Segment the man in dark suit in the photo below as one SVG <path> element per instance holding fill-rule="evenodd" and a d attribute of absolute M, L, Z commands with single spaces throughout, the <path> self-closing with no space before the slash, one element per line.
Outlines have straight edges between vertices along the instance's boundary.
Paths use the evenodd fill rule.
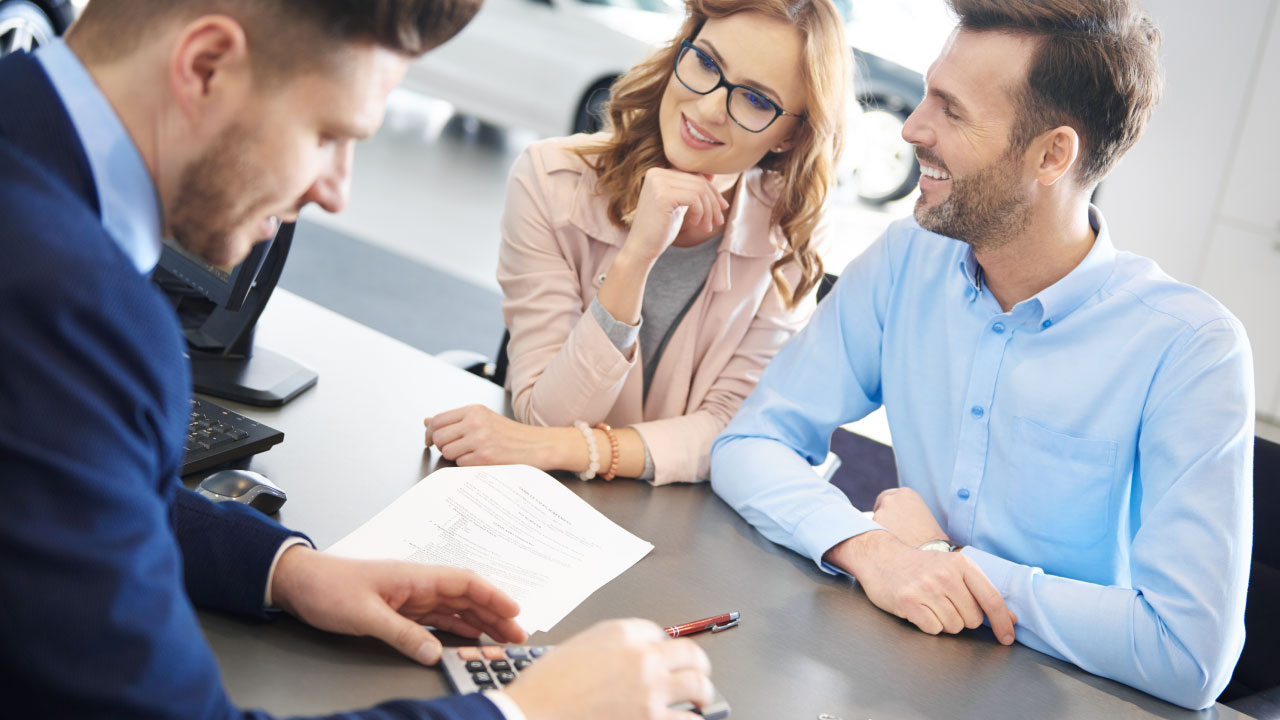
<path fill-rule="evenodd" d="M 94 0 L 66 41 L 0 61 L 0 479 L 0 700 L 4 712 L 36 717 L 263 718 L 231 707 L 192 604 L 263 618 L 277 607 L 320 629 L 381 638 L 415 661 L 433 665 L 442 649 L 423 624 L 466 635 L 521 642 L 516 603 L 481 578 L 457 569 L 347 560 L 316 552 L 305 538 L 235 503 L 214 505 L 182 488 L 178 480 L 191 391 L 178 321 L 147 277 L 158 257 L 160 237 L 169 236 L 213 264 L 233 264 L 310 201 L 336 212 L 346 203 L 353 142 L 378 128 L 388 92 L 400 81 L 408 61 L 452 36 L 475 13 L 476 3 L 460 0 Z M 706 657 L 688 641 L 667 641 L 659 628 L 641 621 L 605 623 L 564 644 L 502 693 L 432 701 L 394 701 L 349 717 L 503 718 L 680 717 L 664 710 L 670 702 L 711 700 Z"/>

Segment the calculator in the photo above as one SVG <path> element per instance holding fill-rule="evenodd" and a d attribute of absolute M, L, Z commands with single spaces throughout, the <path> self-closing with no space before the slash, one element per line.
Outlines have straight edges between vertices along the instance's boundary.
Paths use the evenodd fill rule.
<path fill-rule="evenodd" d="M 516 680 L 521 671 L 552 650 L 554 646 L 502 645 L 445 647 L 440 665 L 457 693 L 470 693 L 490 689 L 498 689 Z M 701 715 L 706 720 L 721 720 L 730 716 L 730 706 L 717 689 L 713 702 L 701 710 L 688 703 L 676 704 L 673 709 L 690 710 Z"/>

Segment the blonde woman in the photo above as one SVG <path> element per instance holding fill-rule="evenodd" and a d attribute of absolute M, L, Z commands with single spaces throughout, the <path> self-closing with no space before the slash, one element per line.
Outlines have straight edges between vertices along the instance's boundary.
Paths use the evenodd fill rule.
<path fill-rule="evenodd" d="M 510 334 L 508 383 L 515 421 L 474 405 L 426 418 L 426 442 L 460 465 L 522 463 L 594 477 L 634 477 L 660 484 L 706 480 L 710 445 L 752 389 L 769 360 L 808 318 L 823 267 L 814 249 L 842 138 L 849 52 L 839 15 L 829 0 L 690 0 L 682 31 L 674 40 L 616 82 L 608 109 L 611 132 L 535 142 L 511 169 L 497 276 L 504 291 L 503 313 Z"/>

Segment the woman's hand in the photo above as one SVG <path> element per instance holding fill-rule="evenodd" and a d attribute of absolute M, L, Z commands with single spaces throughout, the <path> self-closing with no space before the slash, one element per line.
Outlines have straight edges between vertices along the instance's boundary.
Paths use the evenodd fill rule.
<path fill-rule="evenodd" d="M 710 232 L 724 224 L 729 202 L 712 185 L 709 176 L 659 168 L 651 168 L 646 173 L 628 237 L 622 250 L 635 254 L 637 259 L 652 263 L 672 243 L 684 225 Z"/>
<path fill-rule="evenodd" d="M 549 428 L 529 426 L 507 418 L 481 405 L 470 405 L 425 418 L 425 445 L 438 447 L 444 458 L 462 466 L 513 464 L 528 464 L 543 470 L 560 469 L 560 443 L 564 435 L 563 428 Z"/>

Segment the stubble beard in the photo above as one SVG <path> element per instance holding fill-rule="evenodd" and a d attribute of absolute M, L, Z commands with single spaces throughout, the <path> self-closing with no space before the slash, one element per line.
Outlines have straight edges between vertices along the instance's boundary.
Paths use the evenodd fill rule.
<path fill-rule="evenodd" d="M 1006 155 L 974 174 L 964 178 L 953 177 L 951 191 L 945 200 L 931 207 L 924 207 L 924 195 L 918 198 L 914 210 L 915 219 L 926 230 L 967 243 L 977 252 L 995 250 L 1012 242 L 1028 226 L 1030 217 L 1030 203 L 1026 192 L 1019 187 L 1016 169 L 1017 157 Z"/>
<path fill-rule="evenodd" d="M 174 239 L 185 249 L 215 266 L 231 266 L 239 263 L 253 244 L 235 236 L 237 229 L 243 234 L 254 207 L 258 205 L 254 198 L 265 197 L 265 192 L 258 185 L 263 170 L 253 160 L 254 134 L 245 123 L 236 123 L 225 130 L 202 155 L 184 169 L 180 178 L 178 194 L 168 223 Z"/>

